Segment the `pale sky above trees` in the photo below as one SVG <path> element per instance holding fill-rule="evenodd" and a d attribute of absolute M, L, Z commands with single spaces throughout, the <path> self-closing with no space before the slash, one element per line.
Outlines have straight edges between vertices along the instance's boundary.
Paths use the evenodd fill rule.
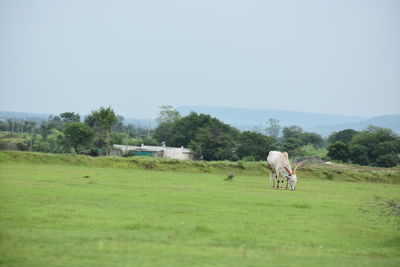
<path fill-rule="evenodd" d="M 277 1 L 210 1 L 173 1 L 120 1 L 81 0 L 61 1 L 0 0 L 0 110 L 51 113 L 55 114 L 70 111 L 86 114 L 102 106 L 111 106 L 120 115 L 136 118 L 156 118 L 160 105 L 191 105 L 237 107 L 370 116 L 400 113 L 400 0 Z"/>

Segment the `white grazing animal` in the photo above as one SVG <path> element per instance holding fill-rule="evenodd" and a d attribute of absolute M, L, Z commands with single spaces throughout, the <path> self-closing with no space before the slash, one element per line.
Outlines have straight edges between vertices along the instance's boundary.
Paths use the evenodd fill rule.
<path fill-rule="evenodd" d="M 295 186 L 297 181 L 296 171 L 298 167 L 304 163 L 298 163 L 292 171 L 291 165 L 289 161 L 288 152 L 270 151 L 267 159 L 267 164 L 270 171 L 269 173 L 270 179 L 270 187 L 275 188 L 275 183 L 277 182 L 276 188 L 279 189 L 279 183 L 283 184 L 285 176 L 287 181 L 286 188 L 287 189 L 289 184 L 290 190 L 295 190 Z M 281 179 L 279 179 L 279 175 L 281 175 Z"/>

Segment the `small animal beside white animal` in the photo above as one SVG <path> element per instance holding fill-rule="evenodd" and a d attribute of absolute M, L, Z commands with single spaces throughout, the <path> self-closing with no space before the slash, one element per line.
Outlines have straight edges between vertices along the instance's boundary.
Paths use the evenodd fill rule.
<path fill-rule="evenodd" d="M 280 182 L 283 187 L 284 177 L 287 180 L 286 189 L 289 187 L 292 192 L 295 188 L 297 181 L 297 177 L 296 172 L 297 168 L 304 163 L 297 164 L 292 171 L 291 165 L 289 161 L 288 152 L 270 151 L 267 160 L 267 165 L 270 171 L 269 173 L 270 181 L 270 187 L 275 188 L 275 184 L 277 184 L 276 187 L 277 189 L 281 188 L 279 186 Z"/>

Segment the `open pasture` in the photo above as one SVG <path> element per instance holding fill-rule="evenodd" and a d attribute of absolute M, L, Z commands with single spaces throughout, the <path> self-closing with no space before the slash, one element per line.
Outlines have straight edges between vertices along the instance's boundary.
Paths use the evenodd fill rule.
<path fill-rule="evenodd" d="M 232 181 L 225 181 L 226 175 L 220 174 L 95 167 L 34 163 L 0 162 L 0 265 L 11 266 L 273 266 L 400 266 L 400 234 L 394 226 L 372 212 L 363 214 L 359 209 L 372 201 L 373 197 L 394 198 L 399 196 L 400 186 L 391 184 L 321 180 L 301 176 L 295 192 L 268 189 L 268 176 L 237 175 Z"/>

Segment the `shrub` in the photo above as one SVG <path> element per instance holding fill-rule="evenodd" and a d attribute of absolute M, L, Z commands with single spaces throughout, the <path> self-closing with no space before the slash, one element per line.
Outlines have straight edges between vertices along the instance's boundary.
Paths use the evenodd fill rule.
<path fill-rule="evenodd" d="M 146 160 L 142 160 L 140 163 L 145 169 L 152 170 L 156 168 L 157 164 L 155 160 L 151 159 L 150 160 L 144 159 Z"/>
<path fill-rule="evenodd" d="M 233 180 L 233 179 L 236 175 L 236 173 L 234 172 L 230 172 L 227 174 L 227 178 L 224 180 L 229 180 L 229 181 Z"/>
<path fill-rule="evenodd" d="M 17 143 L 17 146 L 18 150 L 23 151 L 28 151 L 29 149 L 29 142 L 23 142 L 21 143 Z"/>
<path fill-rule="evenodd" d="M 394 167 L 398 164 L 399 160 L 399 159 L 398 155 L 394 154 L 388 154 L 386 155 L 382 155 L 378 157 L 375 164 L 380 167 Z"/>
<path fill-rule="evenodd" d="M 247 156 L 242 159 L 243 161 L 254 162 L 256 161 L 256 158 L 253 156 Z"/>
<path fill-rule="evenodd" d="M 377 212 L 380 217 L 386 217 L 388 220 L 388 222 L 393 222 L 393 223 L 399 232 L 400 228 L 400 200 L 398 199 L 390 199 L 386 200 L 380 197 L 376 196 L 375 195 L 374 200 L 374 201 L 365 208 L 361 208 L 360 210 L 364 212 L 368 212 L 373 210 Z"/>
<path fill-rule="evenodd" d="M 237 167 L 244 170 L 245 168 L 246 170 L 246 167 L 243 161 L 238 161 L 237 163 Z"/>

